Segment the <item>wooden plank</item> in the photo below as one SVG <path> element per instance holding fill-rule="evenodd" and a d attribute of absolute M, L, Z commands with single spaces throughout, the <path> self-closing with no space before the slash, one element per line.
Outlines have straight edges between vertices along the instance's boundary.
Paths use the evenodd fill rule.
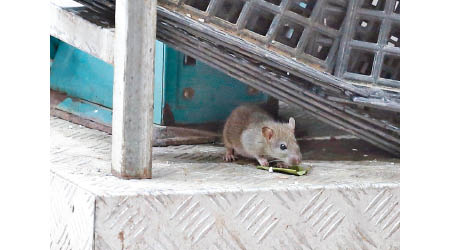
<path fill-rule="evenodd" d="M 151 178 L 152 174 L 151 169 L 153 110 L 154 59 L 156 36 L 156 8 L 157 2 L 153 0 L 116 0 L 116 31 L 114 58 L 113 118 L 112 139 L 112 171 L 114 175 L 124 178 Z"/>
<path fill-rule="evenodd" d="M 51 0 L 50 5 L 50 35 L 55 37 L 106 62 L 112 64 L 114 55 L 113 47 L 114 39 L 114 28 L 104 28 L 83 18 L 71 11 L 80 6 L 78 3 L 71 1 Z"/>

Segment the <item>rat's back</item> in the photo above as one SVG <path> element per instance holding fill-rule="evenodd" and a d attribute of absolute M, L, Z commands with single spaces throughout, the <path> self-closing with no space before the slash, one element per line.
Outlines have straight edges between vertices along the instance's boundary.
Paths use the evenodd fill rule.
<path fill-rule="evenodd" d="M 274 120 L 270 114 L 264 110 L 260 106 L 254 105 L 243 105 L 238 107 L 231 113 L 226 122 L 224 127 L 223 134 L 223 138 L 225 147 L 230 148 L 242 148 L 241 137 L 242 133 L 250 124 L 254 124 L 266 121 L 272 121 Z"/>

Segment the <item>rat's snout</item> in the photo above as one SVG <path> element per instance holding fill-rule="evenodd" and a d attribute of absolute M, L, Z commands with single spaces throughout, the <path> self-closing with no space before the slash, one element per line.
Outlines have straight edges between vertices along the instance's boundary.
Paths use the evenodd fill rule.
<path fill-rule="evenodd" d="M 288 163 L 291 165 L 296 165 L 300 164 L 301 160 L 302 160 L 302 156 L 300 155 L 298 156 L 290 156 L 288 160 Z"/>

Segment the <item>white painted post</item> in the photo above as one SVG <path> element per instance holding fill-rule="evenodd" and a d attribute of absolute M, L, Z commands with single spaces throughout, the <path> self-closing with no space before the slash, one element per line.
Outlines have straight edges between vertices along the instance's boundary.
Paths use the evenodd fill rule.
<path fill-rule="evenodd" d="M 156 0 L 116 0 L 114 59 L 114 77 L 112 143 L 112 173 L 116 176 L 123 178 L 151 178 L 152 152 L 153 99 L 154 63 L 154 52 L 156 36 Z"/>

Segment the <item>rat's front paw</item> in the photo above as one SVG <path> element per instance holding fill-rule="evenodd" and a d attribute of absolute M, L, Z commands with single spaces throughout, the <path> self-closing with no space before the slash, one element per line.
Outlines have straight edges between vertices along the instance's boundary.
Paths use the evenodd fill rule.
<path fill-rule="evenodd" d="M 269 166 L 269 163 L 267 159 L 263 158 L 258 158 L 258 160 L 257 158 L 258 162 L 261 166 L 265 166 L 265 167 Z"/>
<path fill-rule="evenodd" d="M 236 160 L 236 158 L 234 154 L 234 150 L 231 148 L 227 148 L 225 156 L 224 155 L 223 160 L 227 162 L 231 162 Z"/>
<path fill-rule="evenodd" d="M 236 157 L 232 154 L 226 154 L 223 158 L 223 160 L 227 162 L 231 162 L 236 160 Z"/>

